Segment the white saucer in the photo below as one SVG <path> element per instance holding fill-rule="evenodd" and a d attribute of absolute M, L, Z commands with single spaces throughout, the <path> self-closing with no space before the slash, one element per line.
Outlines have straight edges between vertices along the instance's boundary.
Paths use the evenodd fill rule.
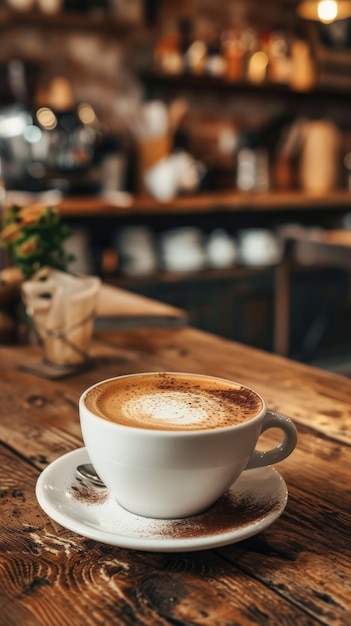
<path fill-rule="evenodd" d="M 83 482 L 75 475 L 75 467 L 80 464 L 90 462 L 85 448 L 80 448 L 64 455 L 50 464 L 39 476 L 36 487 L 36 496 L 41 507 L 49 516 L 64 527 L 88 538 L 119 547 L 150 551 L 169 552 L 192 551 L 214 548 L 243 540 L 256 534 L 271 525 L 282 513 L 286 505 L 288 493 L 285 481 L 273 467 L 268 466 L 264 468 L 245 471 L 232 488 L 204 513 L 184 519 L 170 520 L 159 520 L 140 517 L 126 511 L 113 500 L 106 489 L 95 487 Z"/>

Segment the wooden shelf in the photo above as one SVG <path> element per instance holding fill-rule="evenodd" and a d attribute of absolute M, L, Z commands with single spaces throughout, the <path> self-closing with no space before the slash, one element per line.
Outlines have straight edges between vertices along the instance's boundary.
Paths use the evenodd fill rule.
<path fill-rule="evenodd" d="M 169 92 L 173 92 L 180 89 L 194 92 L 198 91 L 215 92 L 222 94 L 250 95 L 262 97 L 287 98 L 299 101 L 309 99 L 316 101 L 321 98 L 326 99 L 340 97 L 351 98 L 351 89 L 346 87 L 329 87 L 326 85 L 316 85 L 312 88 L 308 90 L 294 90 L 288 85 L 269 82 L 265 82 L 260 84 L 253 84 L 246 81 L 237 82 L 209 76 L 202 76 L 187 74 L 172 75 L 150 70 L 146 70 L 140 73 L 139 78 L 148 88 L 160 90 L 164 89 Z"/>
<path fill-rule="evenodd" d="M 138 36 L 143 29 L 143 25 L 117 20 L 115 17 L 108 14 L 94 14 L 71 12 L 62 12 L 52 15 L 46 14 L 38 10 L 28 11 L 14 11 L 3 7 L 0 11 L 0 30 L 16 27 L 26 27 L 30 26 L 34 27 L 54 29 L 68 29 L 72 30 L 100 32 L 102 33 L 127 37 L 133 32 L 138 31 Z"/>
<path fill-rule="evenodd" d="M 147 215 L 207 214 L 219 212 L 276 212 L 295 211 L 302 212 L 306 210 L 314 211 L 339 209 L 351 211 L 351 192 L 342 190 L 320 195 L 312 195 L 297 191 L 275 192 L 260 194 L 243 193 L 229 190 L 230 191 L 214 192 L 189 196 L 179 197 L 170 202 L 162 203 L 147 197 L 131 197 L 130 202 L 112 203 L 100 197 L 67 197 L 60 203 L 59 208 L 61 215 L 68 218 L 90 218 Z"/>
<path fill-rule="evenodd" d="M 185 271 L 181 272 L 169 271 L 159 271 L 149 275 L 132 277 L 120 275 L 111 277 L 104 276 L 104 281 L 112 285 L 125 289 L 136 289 L 140 287 L 144 288 L 156 285 L 175 283 L 193 282 L 226 281 L 241 278 L 255 274 L 270 274 L 278 267 L 274 265 L 266 266 L 248 266 L 238 265 L 222 269 L 206 269 L 194 271 Z"/>

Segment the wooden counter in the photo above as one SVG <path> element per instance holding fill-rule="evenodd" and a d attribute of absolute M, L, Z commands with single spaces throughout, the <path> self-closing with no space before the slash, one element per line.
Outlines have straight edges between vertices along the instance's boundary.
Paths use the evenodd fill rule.
<path fill-rule="evenodd" d="M 100 291 L 97 306 L 95 325 L 96 328 L 115 328 L 146 327 L 181 326 L 187 323 L 187 315 L 183 310 L 149 298 L 135 294 L 130 293 L 117 287 L 102 283 Z"/>
<path fill-rule="evenodd" d="M 61 215 L 67 218 L 102 217 L 137 215 L 153 215 L 184 214 L 191 213 L 196 214 L 221 212 L 260 212 L 264 211 L 277 212 L 295 211 L 302 212 L 306 209 L 316 211 L 323 209 L 340 209 L 351 210 L 351 193 L 346 190 L 334 191 L 327 194 L 310 194 L 298 191 L 274 191 L 266 193 L 248 193 L 229 190 L 195 194 L 191 196 L 180 196 L 169 202 L 159 202 L 147 196 L 129 196 L 125 194 L 116 194 L 115 200 L 102 197 L 73 197 L 65 198 L 59 205 Z"/>
<path fill-rule="evenodd" d="M 6 626 L 93 626 L 97 625 L 154 626 L 178 625 L 239 626 L 292 626 L 348 626 L 351 622 L 351 540 L 350 482 L 351 470 L 351 383 L 347 379 L 215 337 L 188 327 L 97 331 L 91 351 L 96 366 L 78 375 L 52 382 L 18 370 L 19 365 L 41 354 L 39 347 L 14 346 L 0 347 L 0 468 L 1 482 L 0 623 Z M 66 529 L 45 514 L 36 500 L 35 485 L 42 470 L 59 457 L 82 446 L 77 404 L 80 393 L 97 380 L 125 373 L 160 370 L 178 370 L 215 375 L 243 382 L 253 387 L 264 396 L 270 409 L 284 412 L 293 418 L 299 433 L 298 446 L 291 456 L 276 467 L 287 483 L 289 496 L 285 511 L 272 525 L 251 538 L 220 548 L 195 552 L 167 553 L 129 550 L 88 539 Z"/>

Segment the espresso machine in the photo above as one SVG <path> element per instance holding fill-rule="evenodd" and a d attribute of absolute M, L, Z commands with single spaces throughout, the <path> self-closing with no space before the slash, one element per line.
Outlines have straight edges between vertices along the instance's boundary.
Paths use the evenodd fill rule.
<path fill-rule="evenodd" d="M 29 98 L 26 76 L 26 67 L 22 61 L 12 60 L 7 65 L 7 75 L 9 88 L 13 102 L 4 104 L 0 109 L 0 154 L 3 167 L 3 175 L 7 189 L 31 191 L 43 191 L 54 188 L 66 193 L 95 192 L 98 182 L 94 177 L 94 170 L 96 163 L 96 148 L 101 136 L 99 121 L 90 103 L 78 103 L 74 101 L 71 85 L 65 76 L 54 76 L 48 83 L 45 90 L 38 90 L 35 99 Z"/>

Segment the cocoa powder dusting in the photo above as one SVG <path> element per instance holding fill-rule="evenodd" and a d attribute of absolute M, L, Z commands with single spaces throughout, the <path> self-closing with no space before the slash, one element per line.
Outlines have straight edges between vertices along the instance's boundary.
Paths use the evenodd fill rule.
<path fill-rule="evenodd" d="M 189 539 L 193 537 L 209 537 L 239 530 L 247 525 L 257 523 L 280 506 L 279 501 L 265 496 L 260 501 L 248 494 L 235 495 L 229 492 L 224 495 L 208 510 L 198 515 L 182 519 L 170 520 L 149 520 L 149 527 L 144 528 L 143 536 L 148 538 L 181 539 Z"/>
<path fill-rule="evenodd" d="M 223 402 L 240 407 L 243 412 L 250 414 L 254 414 L 262 408 L 262 404 L 260 399 L 254 392 L 249 389 L 243 388 L 236 389 L 212 389 L 208 392 L 215 397 L 221 399 Z"/>
<path fill-rule="evenodd" d="M 94 486 L 89 484 L 78 478 L 77 477 L 67 490 L 71 498 L 83 504 L 92 505 L 100 505 L 104 503 L 109 498 L 109 494 L 107 489 Z"/>
<path fill-rule="evenodd" d="M 260 498 L 249 493 L 237 493 L 229 491 L 225 494 L 211 507 L 203 513 L 186 518 L 166 520 L 160 519 L 152 519 L 132 514 L 113 502 L 107 490 L 86 484 L 77 478 L 68 489 L 70 497 L 79 504 L 90 506 L 103 505 L 109 500 L 109 511 L 101 509 L 97 523 L 104 522 L 104 526 L 117 535 L 155 540 L 188 539 L 202 537 L 211 537 L 215 535 L 238 531 L 246 526 L 258 523 L 281 506 L 279 495 L 268 497 L 267 495 Z"/>

